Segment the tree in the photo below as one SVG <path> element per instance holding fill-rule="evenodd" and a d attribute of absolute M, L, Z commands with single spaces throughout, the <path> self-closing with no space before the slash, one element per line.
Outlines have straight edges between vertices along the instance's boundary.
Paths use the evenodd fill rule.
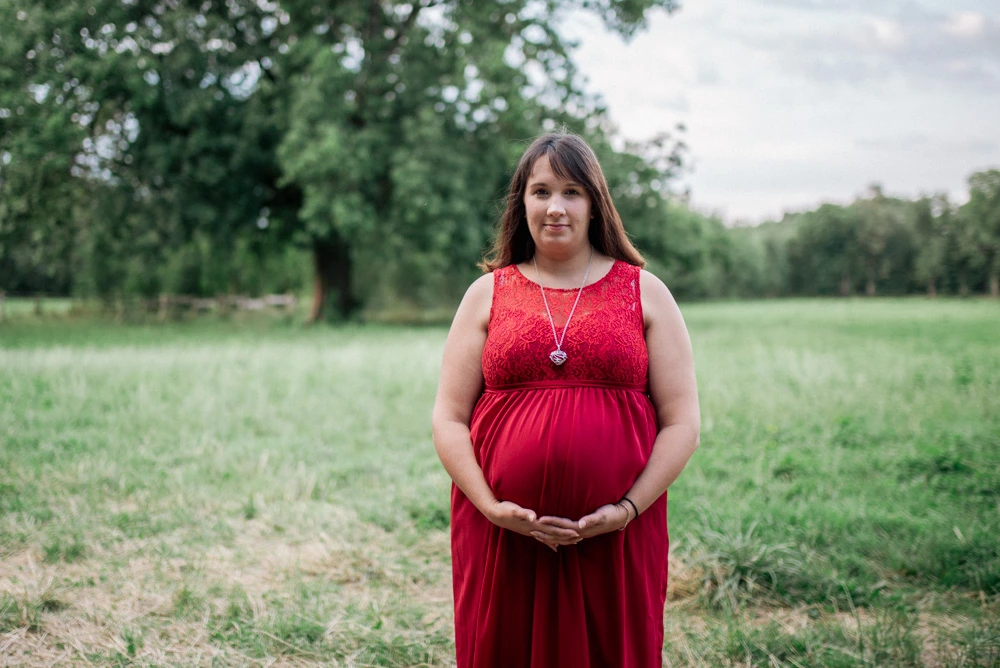
<path fill-rule="evenodd" d="M 978 264 L 985 269 L 989 294 L 995 298 L 1000 297 L 1000 170 L 993 169 L 974 173 L 969 179 L 969 201 L 961 207 L 959 214 L 963 230 L 963 240 L 966 250 L 979 256 Z"/>
<path fill-rule="evenodd" d="M 303 190 L 302 233 L 313 247 L 316 271 L 312 318 L 319 317 L 329 289 L 337 293 L 341 311 L 350 311 L 372 287 L 390 280 L 411 293 L 430 288 L 426 281 L 453 276 L 455 261 L 471 268 L 484 245 L 518 147 L 511 140 L 532 137 L 541 127 L 565 124 L 581 132 L 601 111 L 596 102 L 580 92 L 568 50 L 552 27 L 558 13 L 573 3 L 439 1 L 412 4 L 357 2 L 357 15 L 334 23 L 318 37 L 298 41 L 289 57 L 299 54 L 304 64 L 294 87 L 292 121 L 278 152 L 286 183 L 297 183 Z M 672 2 L 604 2 L 599 7 L 609 25 L 627 34 L 639 26 L 649 7 L 673 7 Z"/>
<path fill-rule="evenodd" d="M 226 251 L 243 229 L 252 226 L 269 193 L 265 183 L 277 177 L 269 167 L 267 132 L 256 132 L 246 88 L 241 86 L 248 64 L 264 53 L 258 27 L 275 11 L 254 2 L 234 1 L 226 3 L 164 2 L 140 3 L 110 0 L 52 6 L 15 0 L 0 7 L 2 33 L 17 37 L 16 43 L 5 42 L 4 60 L 12 64 L 8 79 L 10 95 L 32 95 L 16 108 L 26 108 L 42 131 L 23 126 L 7 127 L 0 140 L 7 149 L 10 173 L 28 172 L 37 161 L 33 153 L 42 144 L 53 165 L 48 183 L 12 184 L 16 195 L 36 197 L 47 206 L 28 208 L 54 225 L 53 236 L 73 238 L 80 265 L 92 268 L 90 282 L 101 293 L 120 288 L 130 272 L 150 275 L 162 263 L 164 251 L 186 242 L 197 232 L 207 234 Z M 75 228 L 66 216 L 47 213 L 55 192 L 68 189 L 79 194 Z M 29 224 L 26 208 L 20 218 L 7 218 L 13 227 L 23 228 Z"/>
<path fill-rule="evenodd" d="M 50 153 L 65 160 L 49 182 L 25 186 L 46 202 L 58 187 L 73 184 L 106 191 L 119 214 L 114 224 L 87 215 L 75 232 L 78 248 L 105 248 L 143 261 L 125 264 L 151 268 L 168 262 L 167 252 L 202 240 L 223 257 L 240 247 L 293 242 L 310 248 L 317 277 L 312 317 L 318 319 L 331 290 L 344 313 L 383 290 L 398 290 L 416 299 L 449 281 L 439 278 L 458 265 L 471 267 L 489 233 L 489 225 L 519 141 L 561 124 L 600 135 L 607 126 L 599 103 L 581 92 L 569 52 L 552 27 L 563 11 L 579 6 L 597 12 L 610 27 L 627 36 L 641 27 L 649 9 L 674 9 L 674 0 L 620 0 L 603 2 L 423 0 L 415 2 L 362 1 L 156 0 L 152 2 L 105 0 L 59 5 L 13 0 L 0 7 L 4 60 L 15 65 L 2 80 L 13 101 L 0 97 L 4 166 L 0 186 L 22 196 L 15 173 L 27 172 L 32 129 L 7 119 L 26 110 L 43 126 L 57 128 Z M 15 240 L 28 226 L 22 214 L 5 214 L 2 235 Z M 110 283 L 121 283 L 130 270 L 125 266 Z"/>
<path fill-rule="evenodd" d="M 862 258 L 866 282 L 865 292 L 869 296 L 875 296 L 877 289 L 877 281 L 890 273 L 887 251 L 891 246 L 889 241 L 898 234 L 904 222 L 905 206 L 902 201 L 885 195 L 880 185 L 874 183 L 869 190 L 869 196 L 855 202 L 853 206 L 858 215 L 857 242 Z"/>
<path fill-rule="evenodd" d="M 922 197 L 914 202 L 912 214 L 914 231 L 917 242 L 917 252 L 914 264 L 914 274 L 916 279 L 924 285 L 929 296 L 936 297 L 938 293 L 938 284 L 946 269 L 946 246 L 951 217 L 951 206 L 946 195 L 942 194 L 932 197 Z"/>
<path fill-rule="evenodd" d="M 649 270 L 671 285 L 678 294 L 692 294 L 683 282 L 690 277 L 689 270 L 699 261 L 691 257 L 692 253 L 701 254 L 691 233 L 700 229 L 701 221 L 697 215 L 676 204 L 669 188 L 684 164 L 686 146 L 682 138 L 685 128 L 680 124 L 673 133 L 662 133 L 645 142 L 627 142 L 622 150 L 615 150 L 608 141 L 614 134 L 614 128 L 591 124 L 590 128 L 585 127 L 581 132 L 595 150 L 609 185 L 612 197 L 633 241 L 642 251 L 649 264 Z"/>
<path fill-rule="evenodd" d="M 5 5 L 0 11 L 0 61 L 3 65 L 0 69 L 0 278 L 7 289 L 15 291 L 23 286 L 32 285 L 45 290 L 61 292 L 66 288 L 76 208 L 83 195 L 80 185 L 68 179 L 73 165 L 73 154 L 64 149 L 69 145 L 78 145 L 87 138 L 84 131 L 70 122 L 69 113 L 58 106 L 66 98 L 61 88 L 40 84 L 26 85 L 27 74 L 33 70 L 42 56 L 35 51 L 31 31 L 19 29 L 27 15 Z"/>
<path fill-rule="evenodd" d="M 788 243 L 788 255 L 790 291 L 800 294 L 836 294 L 849 297 L 854 291 L 857 277 L 864 269 L 860 262 L 860 245 L 858 241 L 858 233 L 861 223 L 856 209 L 827 203 L 822 205 L 815 211 L 798 214 L 797 230 L 795 235 Z"/>

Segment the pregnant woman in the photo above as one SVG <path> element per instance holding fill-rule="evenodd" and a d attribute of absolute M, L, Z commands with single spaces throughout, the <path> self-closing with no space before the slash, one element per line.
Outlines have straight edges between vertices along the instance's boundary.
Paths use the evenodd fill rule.
<path fill-rule="evenodd" d="M 446 343 L 433 420 L 435 447 L 453 482 L 451 527 L 457 660 L 459 668 L 644 667 L 661 665 L 668 548 L 666 492 L 698 445 L 699 411 L 690 342 L 681 314 L 663 282 L 642 269 L 645 262 L 628 240 L 593 150 L 575 134 L 552 134 L 539 137 L 525 152 L 514 175 L 492 255 L 483 265 L 489 272 L 471 285 L 457 312 Z"/>

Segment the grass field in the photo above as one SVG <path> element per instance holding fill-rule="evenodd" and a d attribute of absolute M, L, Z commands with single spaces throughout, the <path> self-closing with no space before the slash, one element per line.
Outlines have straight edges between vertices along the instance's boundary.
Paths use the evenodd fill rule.
<path fill-rule="evenodd" d="M 232 665 L 449 666 L 453 651 L 448 535 L 448 478 L 435 457 L 428 426 L 445 329 L 360 326 L 309 329 L 283 320 L 144 326 L 24 315 L 0 325 L 0 665 Z M 878 300 L 697 304 L 682 307 L 694 342 L 703 413 L 702 446 L 671 491 L 671 588 L 666 614 L 665 666 L 1000 666 L 1000 304 L 982 301 Z"/>

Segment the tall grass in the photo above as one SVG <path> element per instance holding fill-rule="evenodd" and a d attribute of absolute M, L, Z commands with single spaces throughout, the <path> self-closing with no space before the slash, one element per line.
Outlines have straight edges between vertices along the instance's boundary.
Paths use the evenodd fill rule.
<path fill-rule="evenodd" d="M 429 423 L 444 329 L 361 326 L 307 329 L 282 320 L 119 326 L 88 321 L 13 319 L 0 330 L 0 660 L 20 665 L 67 663 L 166 665 L 451 665 L 453 649 L 447 526 L 449 482 L 432 451 Z M 664 656 L 666 665 L 891 665 L 994 666 L 1000 658 L 1000 337 L 1000 308 L 990 302 L 900 300 L 802 301 L 684 306 L 695 349 L 703 411 L 703 445 L 671 492 L 672 578 Z"/>

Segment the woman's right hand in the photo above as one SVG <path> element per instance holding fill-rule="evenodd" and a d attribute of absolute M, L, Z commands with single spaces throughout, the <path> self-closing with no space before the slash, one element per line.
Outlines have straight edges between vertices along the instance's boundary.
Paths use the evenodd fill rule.
<path fill-rule="evenodd" d="M 529 535 L 535 528 L 537 517 L 534 511 L 522 507 L 510 501 L 498 501 L 493 503 L 486 515 L 491 522 L 502 528 L 517 532 L 523 535 Z"/>

